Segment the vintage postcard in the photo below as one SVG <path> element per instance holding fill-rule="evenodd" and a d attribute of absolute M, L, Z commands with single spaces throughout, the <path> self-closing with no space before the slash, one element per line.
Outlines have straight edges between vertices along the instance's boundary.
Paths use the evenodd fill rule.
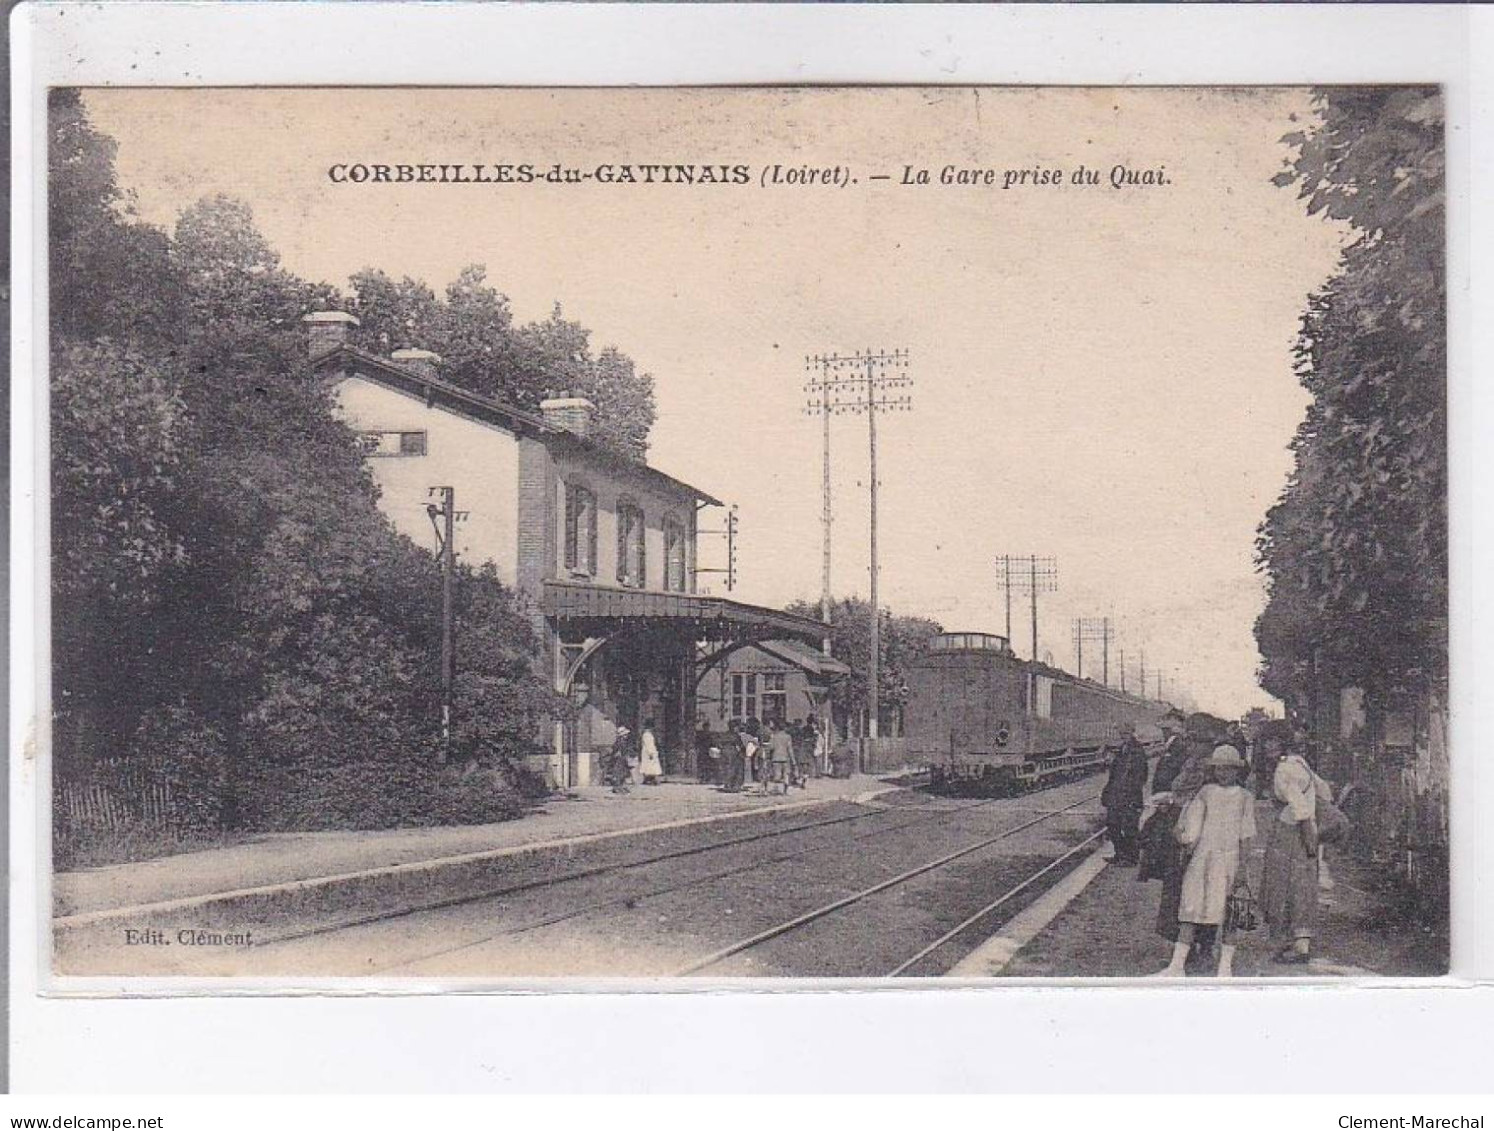
<path fill-rule="evenodd" d="M 1449 967 L 1446 318 L 1443 93 L 1438 87 L 765 87 L 744 88 L 53 88 L 47 105 L 51 572 L 51 966 L 55 975 L 153 979 L 610 980 L 689 986 L 738 979 L 1331 979 L 1444 975 Z"/>

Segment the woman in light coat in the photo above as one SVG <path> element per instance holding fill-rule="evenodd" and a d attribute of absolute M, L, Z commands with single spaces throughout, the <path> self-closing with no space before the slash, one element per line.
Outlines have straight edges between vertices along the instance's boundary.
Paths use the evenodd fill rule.
<path fill-rule="evenodd" d="M 1255 836 L 1254 795 L 1239 783 L 1247 767 L 1243 757 L 1233 746 L 1221 745 L 1206 760 L 1213 780 L 1202 786 L 1184 808 L 1177 823 L 1176 838 L 1186 851 L 1187 860 L 1181 879 L 1177 917 L 1179 928 L 1170 965 L 1160 973 L 1164 976 L 1182 976 L 1190 949 L 1200 927 L 1223 928 L 1227 903 L 1239 872 L 1246 842 Z M 1221 932 L 1218 977 L 1231 977 L 1234 946 Z"/>
<path fill-rule="evenodd" d="M 645 720 L 641 741 L 641 752 L 639 770 L 644 785 L 657 785 L 664 772 L 655 736 L 653 719 Z"/>

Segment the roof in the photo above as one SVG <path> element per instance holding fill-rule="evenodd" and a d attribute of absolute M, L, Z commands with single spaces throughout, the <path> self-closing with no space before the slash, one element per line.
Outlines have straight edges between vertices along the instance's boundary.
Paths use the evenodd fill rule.
<path fill-rule="evenodd" d="M 553 447 L 570 452 L 624 474 L 634 474 L 713 506 L 724 506 L 721 501 L 694 486 L 550 422 L 542 416 L 471 391 L 441 378 L 343 343 L 315 356 L 311 363 L 314 370 L 328 370 L 335 364 L 360 376 L 424 402 L 519 435 L 532 436 Z"/>
<path fill-rule="evenodd" d="M 763 629 L 781 633 L 784 638 L 816 642 L 823 637 L 826 626 L 819 621 L 778 610 L 746 604 L 715 596 L 611 587 L 553 579 L 544 581 L 541 607 L 545 615 L 571 621 L 612 621 L 622 619 L 650 619 L 676 622 L 690 627 L 699 639 L 724 638 L 738 629 Z"/>
<path fill-rule="evenodd" d="M 813 675 L 837 678 L 851 674 L 851 669 L 847 664 L 821 651 L 793 640 L 783 641 L 765 641 L 754 645 L 761 651 L 775 658 L 800 668 Z"/>

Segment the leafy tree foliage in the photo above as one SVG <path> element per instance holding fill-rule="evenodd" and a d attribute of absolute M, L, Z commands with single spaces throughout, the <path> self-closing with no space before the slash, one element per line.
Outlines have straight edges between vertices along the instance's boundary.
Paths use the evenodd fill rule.
<path fill-rule="evenodd" d="M 513 812 L 514 791 L 437 766 L 440 575 L 434 556 L 396 533 L 382 515 L 358 445 L 306 363 L 300 316 L 336 295 L 286 272 L 242 203 L 218 196 L 187 208 L 170 237 L 135 220 L 113 177 L 113 142 L 91 128 L 76 94 L 64 92 L 52 104 L 53 324 L 53 566 L 56 745 L 59 780 L 117 773 L 123 763 L 156 763 L 190 806 L 183 823 L 265 828 L 396 821 L 479 820 Z M 456 582 L 460 600 L 459 758 L 501 768 L 532 749 L 551 696 L 530 662 L 537 645 L 529 622 L 491 571 L 462 570 Z M 418 288 L 393 286 L 385 322 L 419 309 Z M 391 781 L 409 787 L 396 804 L 386 800 Z"/>
<path fill-rule="evenodd" d="M 143 335 L 169 340 L 179 320 L 179 296 L 165 234 L 136 220 L 132 199 L 119 188 L 114 169 L 115 142 L 91 127 L 76 89 L 53 89 L 49 101 L 49 251 L 52 333 L 77 338 L 109 337 L 123 339 Z M 106 281 L 126 284 L 122 286 L 100 285 Z"/>
<path fill-rule="evenodd" d="M 1258 531 L 1258 562 L 1269 580 L 1270 600 L 1255 629 L 1263 657 L 1262 686 L 1291 702 L 1305 693 L 1314 673 L 1382 692 L 1416 685 L 1446 672 L 1447 528 L 1443 123 L 1440 95 L 1433 89 L 1358 88 L 1328 90 L 1315 99 L 1320 120 L 1308 130 L 1286 136 L 1295 153 L 1276 184 L 1297 187 L 1309 210 L 1348 223 L 1352 234 L 1336 275 L 1310 299 L 1296 348 L 1298 377 L 1314 399 L 1292 445 L 1296 464 L 1288 485 Z"/>
<path fill-rule="evenodd" d="M 869 707 L 871 644 L 870 603 L 857 597 L 831 601 L 831 654 L 851 669 L 850 676 L 834 685 L 831 704 L 841 725 Z M 884 719 L 906 704 L 906 670 L 911 661 L 926 651 L 932 638 L 943 632 L 942 625 L 925 618 L 893 615 L 884 608 L 879 639 L 879 706 Z M 822 614 L 819 602 L 800 600 L 786 607 L 788 612 L 818 620 Z"/>
<path fill-rule="evenodd" d="M 444 377 L 474 391 L 533 412 L 548 397 L 567 395 L 589 397 L 597 406 L 595 439 L 632 459 L 643 460 L 655 414 L 652 377 L 637 372 L 634 362 L 613 346 L 592 354 L 589 332 L 579 323 L 566 319 L 558 303 L 545 320 L 516 327 L 507 298 L 487 283 L 485 268 L 474 264 L 465 268 L 440 297 L 427 284 L 407 277 L 397 281 L 377 269 L 364 269 L 350 278 L 351 298 L 347 308 L 361 320 L 353 341 L 373 353 L 386 354 L 400 348 L 423 348 L 442 355 Z"/>

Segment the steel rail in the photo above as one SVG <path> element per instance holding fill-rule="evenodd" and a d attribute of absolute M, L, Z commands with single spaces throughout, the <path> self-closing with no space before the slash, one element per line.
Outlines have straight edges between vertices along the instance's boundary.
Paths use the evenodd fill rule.
<path fill-rule="evenodd" d="M 1099 798 L 1098 793 L 1047 813 L 971 845 L 947 854 L 935 860 L 905 871 L 888 879 L 803 914 L 711 953 L 674 972 L 674 976 L 684 976 L 696 973 L 735 955 L 790 932 L 878 893 L 937 869 L 1032 827 Z"/>
<path fill-rule="evenodd" d="M 741 875 L 741 867 L 733 867 L 674 883 L 660 886 L 632 895 L 608 898 L 502 929 L 477 939 L 374 967 L 367 972 L 376 973 L 468 950 L 495 940 L 529 932 L 618 906 L 630 907 L 649 899 Z M 936 810 L 924 807 L 887 807 L 876 812 L 895 813 L 905 808 L 928 815 L 854 835 L 839 844 L 847 844 L 891 834 L 948 817 L 953 817 L 1007 798 L 991 798 L 949 809 Z M 791 852 L 783 852 L 756 862 L 756 866 L 780 863 L 803 857 L 821 849 L 823 845 L 813 845 Z M 833 822 L 823 822 L 818 825 L 805 826 L 800 830 L 822 827 Z"/>
<path fill-rule="evenodd" d="M 1041 869 L 1034 873 L 911 957 L 889 973 L 886 977 L 897 977 L 914 965 L 946 944 L 983 918 L 1022 892 L 1064 862 L 1106 835 L 1106 829 L 1101 829 L 1061 855 Z"/>
<path fill-rule="evenodd" d="M 870 809 L 818 822 L 811 822 L 783 829 L 768 830 L 667 852 L 641 860 L 606 863 L 560 875 L 541 878 L 370 914 L 275 935 L 252 943 L 253 947 L 270 946 L 429 911 L 442 910 L 467 903 L 585 879 L 758 841 L 866 818 L 888 810 Z M 771 814 L 773 809 L 763 809 L 763 814 Z M 841 799 L 827 799 L 827 804 Z"/>
<path fill-rule="evenodd" d="M 639 860 L 605 863 L 560 875 L 531 880 L 367 914 L 267 936 L 250 944 L 252 948 L 269 947 L 433 911 L 443 910 L 485 900 L 597 877 L 770 839 L 861 820 L 896 810 L 889 808 L 873 808 L 822 821 L 804 823 L 786 828 L 765 830 L 659 854 Z M 944 810 L 929 816 L 928 820 L 980 807 L 1004 799 L 990 798 L 951 810 Z M 884 831 L 890 832 L 924 822 L 914 820 Z M 857 804 L 846 798 L 845 804 Z M 841 799 L 827 799 L 827 804 Z"/>

